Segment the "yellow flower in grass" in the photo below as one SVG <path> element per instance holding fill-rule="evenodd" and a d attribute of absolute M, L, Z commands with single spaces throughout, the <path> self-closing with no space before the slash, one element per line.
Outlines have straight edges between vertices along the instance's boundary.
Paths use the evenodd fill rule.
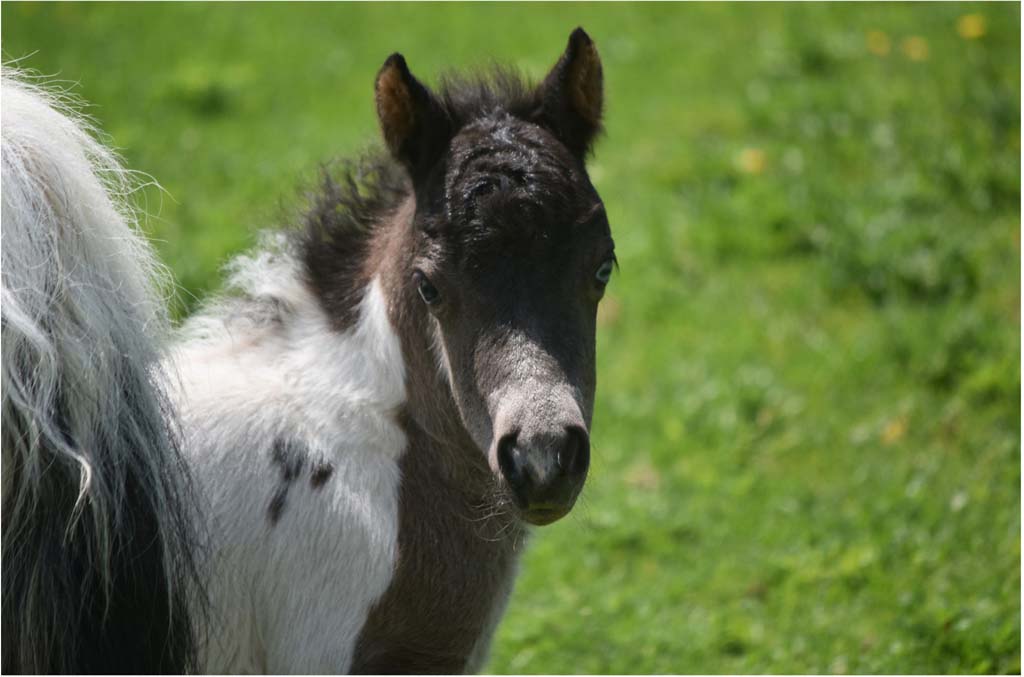
<path fill-rule="evenodd" d="M 743 149 L 740 153 L 737 159 L 737 166 L 743 172 L 749 174 L 761 174 L 764 170 L 766 166 L 766 155 L 762 149 L 749 147 Z"/>
<path fill-rule="evenodd" d="M 891 50 L 891 41 L 889 37 L 886 33 L 876 30 L 867 31 L 866 38 L 866 43 L 868 51 L 877 56 L 885 56 L 889 54 Z"/>
<path fill-rule="evenodd" d="M 882 432 L 881 437 L 883 444 L 890 445 L 900 441 L 906 434 L 908 426 L 908 422 L 906 416 L 898 416 L 887 423 Z"/>
<path fill-rule="evenodd" d="M 919 36 L 911 36 L 904 39 L 901 44 L 901 48 L 905 56 L 912 61 L 924 61 L 928 59 L 929 53 L 929 46 L 927 41 L 923 38 Z"/>
<path fill-rule="evenodd" d="M 980 38 L 986 34 L 987 28 L 985 17 L 979 14 L 969 14 L 961 16 L 957 21 L 956 26 L 957 31 L 961 38 L 968 40 L 972 40 Z"/>

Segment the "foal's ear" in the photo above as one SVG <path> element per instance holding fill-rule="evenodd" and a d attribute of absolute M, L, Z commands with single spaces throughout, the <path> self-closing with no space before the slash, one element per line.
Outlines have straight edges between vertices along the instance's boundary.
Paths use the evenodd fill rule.
<path fill-rule="evenodd" d="M 396 52 L 387 59 L 378 73 L 375 85 L 375 98 L 378 117 L 385 141 L 392 155 L 406 166 L 414 176 L 427 168 L 431 162 L 439 156 L 449 136 L 449 122 L 444 110 L 432 93 L 411 74 L 402 55 Z"/>
<path fill-rule="evenodd" d="M 570 36 L 566 50 L 540 86 L 542 122 L 549 126 L 565 145 L 581 159 L 585 156 L 594 138 L 601 129 L 603 102 L 603 83 L 602 66 L 595 44 L 582 28 L 576 28 Z"/>

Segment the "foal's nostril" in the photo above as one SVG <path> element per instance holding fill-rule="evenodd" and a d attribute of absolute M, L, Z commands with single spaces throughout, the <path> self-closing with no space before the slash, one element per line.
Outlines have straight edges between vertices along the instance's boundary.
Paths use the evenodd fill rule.
<path fill-rule="evenodd" d="M 589 437 L 584 429 L 577 426 L 571 426 L 566 429 L 567 435 L 565 443 L 559 452 L 558 459 L 558 464 L 561 470 L 570 475 L 581 475 L 586 473 L 589 466 Z"/>
<path fill-rule="evenodd" d="M 523 505 L 519 507 L 524 507 L 527 501 L 527 494 L 529 482 L 522 453 L 516 446 L 517 433 L 511 433 L 503 436 L 499 441 L 497 451 L 498 464 L 501 471 L 512 490 L 517 500 Z"/>

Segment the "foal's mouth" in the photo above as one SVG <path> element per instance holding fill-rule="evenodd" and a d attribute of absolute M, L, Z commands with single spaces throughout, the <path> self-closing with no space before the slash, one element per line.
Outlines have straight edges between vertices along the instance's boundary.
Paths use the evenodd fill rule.
<path fill-rule="evenodd" d="M 528 523 L 537 526 L 544 526 L 556 522 L 571 511 L 572 505 L 567 506 L 533 507 L 522 512 L 522 519 Z"/>

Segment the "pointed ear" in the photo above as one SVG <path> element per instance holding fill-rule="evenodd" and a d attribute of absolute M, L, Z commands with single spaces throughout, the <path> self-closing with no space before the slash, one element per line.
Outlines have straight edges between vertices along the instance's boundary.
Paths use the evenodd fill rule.
<path fill-rule="evenodd" d="M 439 157 L 449 139 L 450 124 L 442 106 L 433 94 L 411 74 L 402 55 L 395 53 L 388 58 L 378 73 L 375 85 L 375 97 L 377 112 L 384 139 L 392 155 L 406 166 L 414 176 L 428 168 L 431 163 Z"/>
<path fill-rule="evenodd" d="M 594 43 L 582 28 L 576 28 L 569 37 L 568 45 L 564 53 L 540 86 L 540 92 L 542 103 L 541 122 L 550 128 L 569 149 L 582 159 L 588 151 L 596 135 L 600 132 L 603 106 L 603 79 L 601 62 Z"/>

